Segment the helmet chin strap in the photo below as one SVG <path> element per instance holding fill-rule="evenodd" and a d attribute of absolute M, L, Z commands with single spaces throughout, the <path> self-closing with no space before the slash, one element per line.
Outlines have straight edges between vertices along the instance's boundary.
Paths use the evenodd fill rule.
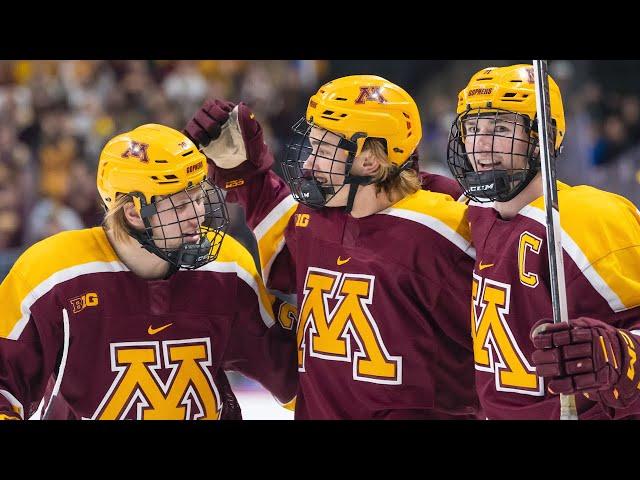
<path fill-rule="evenodd" d="M 351 171 L 356 154 L 355 152 L 350 152 L 349 155 L 344 183 L 345 185 L 349 185 L 349 189 L 347 203 L 345 207 L 345 213 L 351 213 L 358 189 L 362 185 L 368 185 L 374 182 L 372 176 L 355 176 L 351 175 Z M 364 137 L 364 134 L 358 133 L 353 136 L 351 140 L 354 142 L 360 137 Z"/>
<path fill-rule="evenodd" d="M 349 184 L 349 189 L 347 203 L 345 207 L 345 212 L 348 213 L 352 212 L 353 205 L 358 188 L 362 185 L 368 185 L 374 182 L 373 177 L 369 176 L 349 176 L 345 180 L 345 184 Z"/>
<path fill-rule="evenodd" d="M 146 236 L 141 232 L 130 227 L 128 227 L 127 230 L 130 236 L 132 237 L 140 243 L 142 248 L 148 251 L 157 255 L 157 248 L 154 242 Z M 167 260 L 166 257 L 162 259 Z"/>
<path fill-rule="evenodd" d="M 157 256 L 168 263 L 169 267 L 167 272 L 163 279 L 168 279 L 175 273 L 179 270 L 179 267 L 173 263 L 163 256 L 159 254 L 159 250 L 153 241 L 138 231 L 129 227 L 127 230 L 130 236 L 136 240 L 140 243 L 141 247 L 147 251 Z"/>
<path fill-rule="evenodd" d="M 346 213 L 350 213 L 353 207 L 353 205 L 358 188 L 362 185 L 368 185 L 374 183 L 374 177 L 370 176 L 354 176 L 348 175 L 345 180 L 345 184 L 349 184 L 349 190 L 347 204 L 345 208 Z M 412 158 L 410 157 L 394 172 L 390 175 L 394 177 L 400 175 L 402 171 L 409 170 L 412 168 Z"/>

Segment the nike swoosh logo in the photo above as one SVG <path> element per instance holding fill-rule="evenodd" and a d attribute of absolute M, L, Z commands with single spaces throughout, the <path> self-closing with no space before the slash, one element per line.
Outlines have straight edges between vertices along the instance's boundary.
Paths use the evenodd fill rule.
<path fill-rule="evenodd" d="M 351 257 L 346 258 L 348 259 L 342 260 L 340 255 L 337 260 L 337 265 L 343 265 L 350 261 Z"/>
<path fill-rule="evenodd" d="M 164 330 L 174 324 L 172 323 L 170 323 L 155 329 L 150 325 L 148 328 L 148 334 L 153 335 L 160 332 L 160 331 Z"/>
<path fill-rule="evenodd" d="M 479 265 L 479 270 L 482 270 L 493 266 L 496 265 L 492 263 L 490 264 L 485 264 L 483 265 L 481 261 Z"/>

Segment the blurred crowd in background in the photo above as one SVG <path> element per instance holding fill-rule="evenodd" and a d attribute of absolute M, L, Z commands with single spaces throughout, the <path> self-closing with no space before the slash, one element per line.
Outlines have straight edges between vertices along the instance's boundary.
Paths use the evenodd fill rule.
<path fill-rule="evenodd" d="M 463 88 L 471 75 L 483 67 L 531 62 L 527 60 L 418 61 L 360 60 L 318 61 L 214 60 L 164 61 L 99 60 L 29 61 L 0 61 L 0 281 L 25 247 L 58 231 L 100 225 L 102 214 L 95 185 L 95 173 L 100 151 L 109 138 L 144 123 L 159 123 L 180 129 L 206 98 L 212 97 L 247 102 L 261 122 L 267 142 L 278 158 L 288 138 L 291 125 L 304 114 L 308 98 L 325 81 L 345 75 L 366 73 L 380 75 L 404 87 L 415 98 L 421 110 L 424 133 L 420 148 L 421 169 L 451 176 L 446 166 L 447 139 L 455 111 L 458 91 Z M 558 177 L 570 184 L 588 183 L 626 196 L 640 206 L 640 61 L 558 61 L 550 61 L 550 71 L 563 92 L 568 127 L 563 154 L 558 164 Z M 233 210 L 235 217 L 241 219 L 241 212 Z"/>

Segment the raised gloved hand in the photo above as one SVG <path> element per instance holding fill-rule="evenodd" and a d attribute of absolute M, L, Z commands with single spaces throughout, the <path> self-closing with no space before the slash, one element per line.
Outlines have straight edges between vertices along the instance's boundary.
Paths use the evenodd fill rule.
<path fill-rule="evenodd" d="M 632 334 L 625 330 L 615 328 L 599 320 L 586 317 L 582 317 L 554 325 L 549 319 L 538 321 L 531 330 L 531 337 L 536 349 L 533 353 L 532 358 L 537 374 L 547 380 L 549 392 L 557 394 L 570 394 L 581 393 L 591 400 L 603 402 L 607 406 L 615 408 L 626 407 L 636 400 L 640 393 L 640 375 L 636 363 L 639 341 Z"/>
<path fill-rule="evenodd" d="M 227 189 L 241 186 L 251 177 L 270 168 L 273 162 L 273 158 L 264 142 L 262 128 L 249 108 L 242 102 L 237 105 L 226 100 L 208 99 L 188 122 L 183 131 L 191 140 L 202 148 L 202 152 L 212 161 L 212 179 L 220 186 Z"/>
<path fill-rule="evenodd" d="M 221 133 L 222 126 L 226 124 L 227 120 L 229 119 L 229 115 L 236 105 L 230 101 L 214 99 L 208 99 L 204 103 L 187 124 L 183 131 L 195 143 L 203 147 L 207 147 L 212 140 L 218 139 Z"/>

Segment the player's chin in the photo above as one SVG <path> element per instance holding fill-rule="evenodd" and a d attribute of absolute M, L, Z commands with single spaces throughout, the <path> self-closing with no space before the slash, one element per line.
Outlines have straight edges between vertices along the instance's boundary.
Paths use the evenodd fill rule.
<path fill-rule="evenodd" d="M 338 194 L 334 196 L 326 203 L 326 207 L 342 207 L 346 206 L 347 202 L 347 199 L 342 195 Z"/>

